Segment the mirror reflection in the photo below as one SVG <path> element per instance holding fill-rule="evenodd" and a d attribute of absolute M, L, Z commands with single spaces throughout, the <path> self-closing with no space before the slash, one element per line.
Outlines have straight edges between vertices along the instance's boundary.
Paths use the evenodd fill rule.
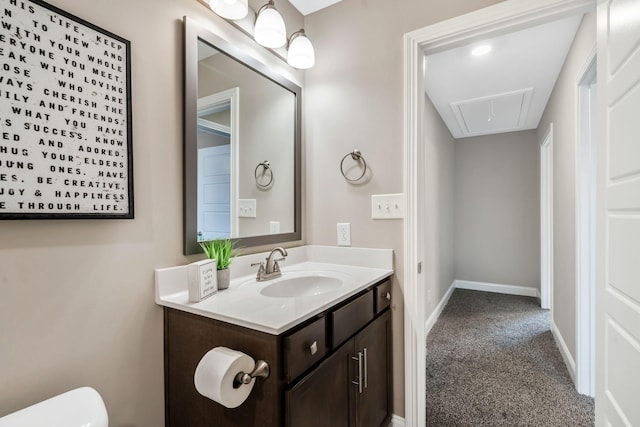
<path fill-rule="evenodd" d="M 197 136 L 198 158 L 198 203 L 197 214 L 198 240 L 208 240 L 227 237 L 243 237 L 294 232 L 294 171 L 296 98 L 295 94 L 202 41 L 198 40 L 198 81 Z"/>
<path fill-rule="evenodd" d="M 259 61 L 249 54 L 253 47 L 240 40 L 238 46 L 221 37 L 185 16 L 184 105 L 184 251 L 185 255 L 200 253 L 199 241 L 231 237 L 237 247 L 246 248 L 301 240 L 301 88 L 277 70 L 279 64 Z"/>

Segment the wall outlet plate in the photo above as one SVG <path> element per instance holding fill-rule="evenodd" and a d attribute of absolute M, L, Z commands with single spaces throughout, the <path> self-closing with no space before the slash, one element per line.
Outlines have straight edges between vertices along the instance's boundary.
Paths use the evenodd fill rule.
<path fill-rule="evenodd" d="M 350 223 L 337 223 L 337 242 L 338 246 L 351 246 Z"/>
<path fill-rule="evenodd" d="M 269 234 L 280 234 L 280 221 L 270 221 L 269 226 Z"/>
<path fill-rule="evenodd" d="M 398 194 L 393 194 L 371 195 L 371 215 L 372 219 L 400 219 L 404 218 L 404 193 L 396 193 Z"/>

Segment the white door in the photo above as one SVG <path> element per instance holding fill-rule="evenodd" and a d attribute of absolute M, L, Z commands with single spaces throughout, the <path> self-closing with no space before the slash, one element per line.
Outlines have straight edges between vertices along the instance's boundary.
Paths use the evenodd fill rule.
<path fill-rule="evenodd" d="M 231 237 L 231 148 L 230 144 L 216 146 L 198 149 L 198 216 L 198 232 L 199 240 L 209 240 Z"/>
<path fill-rule="evenodd" d="M 597 301 L 596 426 L 640 426 L 640 118 L 640 0 L 600 0 L 598 6 L 598 89 L 599 111 L 598 134 L 598 230 Z"/>

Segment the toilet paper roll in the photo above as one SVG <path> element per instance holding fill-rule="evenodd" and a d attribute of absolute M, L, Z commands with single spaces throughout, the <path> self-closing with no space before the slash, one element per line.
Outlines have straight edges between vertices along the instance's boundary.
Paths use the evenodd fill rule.
<path fill-rule="evenodd" d="M 234 389 L 234 378 L 240 372 L 249 373 L 254 369 L 255 363 L 254 359 L 244 353 L 224 347 L 216 347 L 205 354 L 200 361 L 195 371 L 194 380 L 195 387 L 200 394 L 213 400 L 228 408 L 235 408 L 241 405 L 248 397 L 255 383 L 255 378 L 248 384 L 242 384 Z"/>

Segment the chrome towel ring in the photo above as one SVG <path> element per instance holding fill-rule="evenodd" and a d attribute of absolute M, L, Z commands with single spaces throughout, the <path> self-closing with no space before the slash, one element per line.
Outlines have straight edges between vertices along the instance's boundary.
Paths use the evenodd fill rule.
<path fill-rule="evenodd" d="M 270 162 L 266 160 L 259 163 L 256 167 L 254 171 L 254 175 L 256 184 L 259 188 L 268 188 L 272 184 L 273 180 L 273 171 L 270 167 Z M 258 174 L 258 170 L 262 167 L 262 171 L 261 175 L 265 175 L 268 171 L 269 175 L 269 181 L 265 184 L 260 183 Z"/>
<path fill-rule="evenodd" d="M 347 181 L 351 182 L 355 182 L 361 180 L 364 176 L 367 170 L 367 164 L 359 149 L 355 149 L 351 152 L 346 154 L 342 159 L 340 163 L 340 169 L 343 176 Z M 348 178 L 344 170 L 344 161 L 350 156 L 355 161 L 359 163 L 362 162 L 363 170 L 361 175 L 354 179 Z"/>

